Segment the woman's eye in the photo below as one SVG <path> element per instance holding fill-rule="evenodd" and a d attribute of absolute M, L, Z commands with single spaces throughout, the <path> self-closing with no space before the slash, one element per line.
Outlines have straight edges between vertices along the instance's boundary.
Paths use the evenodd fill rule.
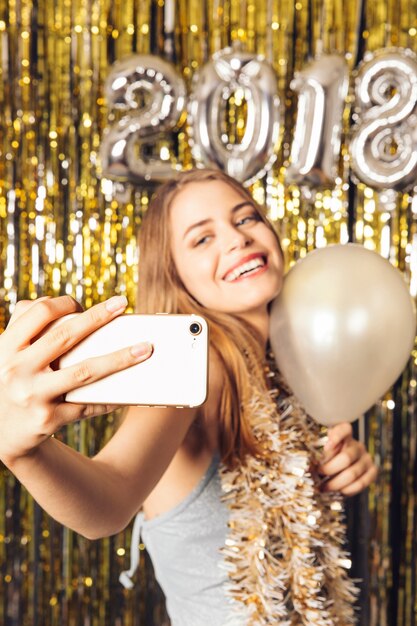
<path fill-rule="evenodd" d="M 203 244 L 207 242 L 208 241 L 210 236 L 208 235 L 204 235 L 206 236 L 202 237 L 195 242 L 195 246 L 198 246 Z"/>
<path fill-rule="evenodd" d="M 237 223 L 238 227 L 239 225 L 243 225 L 245 224 L 252 221 L 259 221 L 259 217 L 257 214 L 253 214 L 244 217 L 240 219 Z"/>

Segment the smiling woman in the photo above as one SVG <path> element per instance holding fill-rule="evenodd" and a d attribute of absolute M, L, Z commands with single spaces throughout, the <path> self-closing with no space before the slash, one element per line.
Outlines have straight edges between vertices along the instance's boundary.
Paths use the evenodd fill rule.
<path fill-rule="evenodd" d="M 130 587 L 141 533 L 153 561 L 157 577 L 165 593 L 172 626 L 237 626 L 270 624 L 282 621 L 313 626 L 348 626 L 354 622 L 355 589 L 346 572 L 348 560 L 342 550 L 344 530 L 341 520 L 341 494 L 353 495 L 365 487 L 375 478 L 375 466 L 363 446 L 353 439 L 350 424 L 340 424 L 330 429 L 324 450 L 320 427 L 306 414 L 279 373 L 273 371 L 268 348 L 269 305 L 281 289 L 283 275 L 283 256 L 276 232 L 246 189 L 224 174 L 208 170 L 187 171 L 161 187 L 150 204 L 139 234 L 140 258 L 138 313 L 199 313 L 208 320 L 210 331 L 209 388 L 207 403 L 194 409 L 130 407 L 116 433 L 97 455 L 90 460 L 51 436 L 60 426 L 104 411 L 102 406 L 76 405 L 64 401 L 66 392 L 151 357 L 141 346 L 80 363 L 79 367 L 55 371 L 50 365 L 80 340 L 124 312 L 127 303 L 123 298 L 100 304 L 59 325 L 63 346 L 49 324 L 80 307 L 69 297 L 20 303 L 0 341 L 0 456 L 44 508 L 59 521 L 91 539 L 113 534 L 126 527 L 136 513 L 132 567 L 121 579 Z"/>
<path fill-rule="evenodd" d="M 277 295 L 282 282 L 283 262 L 276 236 L 270 225 L 261 219 L 260 211 L 253 202 L 242 201 L 242 194 L 223 181 L 213 180 L 188 185 L 178 193 L 171 203 L 170 225 L 173 260 L 185 288 L 205 307 L 213 310 L 241 314 L 246 318 L 251 317 L 267 318 L 267 303 Z M 195 203 L 195 197 L 199 197 L 199 203 Z"/>
<path fill-rule="evenodd" d="M 268 304 L 278 293 L 282 284 L 284 261 L 278 236 L 262 210 L 244 187 L 222 172 L 209 170 L 191 170 L 160 187 L 145 217 L 139 235 L 141 259 L 138 298 L 138 310 L 142 313 L 168 312 L 173 313 L 199 312 L 209 320 L 212 351 L 226 376 L 222 375 L 221 409 L 215 421 L 223 424 L 219 445 L 223 457 L 228 463 L 249 453 L 255 453 L 258 447 L 247 421 L 247 402 L 241 402 L 252 387 L 246 362 L 251 362 L 251 370 L 258 373 L 259 382 L 263 380 L 263 361 L 269 326 Z M 243 275 L 237 280 L 230 280 L 233 273 L 255 257 L 263 266 L 256 272 Z M 165 251 L 162 258 L 158 255 L 161 248 Z M 159 290 L 154 289 L 155 284 L 162 285 Z M 161 241 L 161 246 L 155 246 L 155 241 Z M 213 363 L 211 370 L 218 371 Z M 214 426 L 217 434 L 218 423 Z"/>
<path fill-rule="evenodd" d="M 271 530 L 265 522 L 273 516 L 285 517 L 277 508 L 272 512 L 267 505 L 268 498 L 278 506 L 280 501 L 275 483 L 268 494 L 266 475 L 277 476 L 277 484 L 283 488 L 287 479 L 281 475 L 281 467 L 292 446 L 285 446 L 271 464 L 262 465 L 260 458 L 277 454 L 280 439 L 299 440 L 298 459 L 308 456 L 307 467 L 314 460 L 319 432 L 302 410 L 296 411 L 297 402 L 281 380 L 279 410 L 268 405 L 272 377 L 265 378 L 265 351 L 268 343 L 269 305 L 281 288 L 283 276 L 283 254 L 276 232 L 246 189 L 219 171 L 191 170 L 160 187 L 145 217 L 139 237 L 141 260 L 138 303 L 139 311 L 199 312 L 209 320 L 211 339 L 211 380 L 209 400 L 190 430 L 184 444 L 193 460 L 182 475 L 178 474 L 183 461 L 178 453 L 160 482 L 144 502 L 143 534 L 168 600 L 178 593 L 164 554 L 178 562 L 181 549 L 181 536 L 187 536 L 182 552 L 186 552 L 199 526 L 204 523 L 197 553 L 207 565 L 214 551 L 218 555 L 219 537 L 241 556 L 239 565 L 229 559 L 232 595 L 252 607 L 255 625 L 267 618 L 275 620 L 281 613 L 317 626 L 330 618 L 339 624 L 350 623 L 354 595 L 343 568 L 324 563 L 314 549 L 306 546 L 306 554 L 317 561 L 317 578 L 324 578 L 318 571 L 328 570 L 328 576 L 317 589 L 316 601 L 322 609 L 308 620 L 305 615 L 307 608 L 299 599 L 296 609 L 287 605 L 288 599 L 299 594 L 308 600 L 305 590 L 290 581 L 300 575 L 287 566 L 293 550 L 287 545 L 273 545 L 272 535 L 286 533 L 285 526 Z M 320 471 L 330 478 L 325 491 L 332 491 L 334 484 L 341 485 L 346 493 L 355 494 L 375 478 L 376 470 L 369 456 L 360 444 L 352 439 L 350 426 L 345 424 L 330 431 L 330 439 Z M 196 489 L 203 489 L 197 503 L 186 508 L 188 520 L 180 513 L 172 521 L 164 518 L 174 503 L 164 501 L 167 493 L 178 492 L 178 485 L 186 474 Z M 266 546 L 273 560 L 279 553 L 287 555 L 273 575 L 287 579 L 280 602 L 276 582 L 271 586 L 272 601 L 265 589 L 266 582 L 272 575 L 256 555 L 257 540 Z M 254 554 L 242 570 L 247 542 L 240 543 L 242 536 L 224 535 L 225 521 L 235 530 L 252 517 L 269 531 L 257 530 L 255 522 L 240 533 L 257 537 L 253 544 Z M 323 542 L 344 533 L 333 510 L 334 527 L 327 525 L 328 513 L 322 510 Z M 216 568 L 209 587 L 218 589 L 217 606 L 222 606 L 223 589 L 229 587 Z M 191 616 L 190 597 L 180 593 L 183 609 L 171 607 L 171 617 L 176 614 L 183 616 L 175 624 L 187 624 L 185 606 Z M 269 423 L 269 430 L 281 423 L 271 450 L 261 433 L 260 423 Z M 217 452 L 221 462 L 214 474 L 222 481 L 211 479 L 209 486 L 202 487 L 212 471 L 212 460 Z M 259 489 L 260 480 L 264 486 L 264 502 L 255 511 L 251 506 Z M 202 620 L 194 615 L 194 624 L 223 624 L 218 615 L 210 621 L 209 610 Z M 196 458 L 205 458 L 208 469 L 203 480 L 196 470 Z M 299 422 L 297 427 L 280 418 L 280 414 L 294 416 L 295 411 Z M 168 551 L 161 549 L 173 532 L 178 538 Z M 240 486 L 243 475 L 245 485 L 250 485 L 244 505 Z M 221 501 L 228 492 L 231 510 L 227 514 Z M 208 599 L 201 586 L 197 596 L 200 604 Z M 287 508 L 293 497 L 303 499 L 299 490 L 297 495 L 288 495 Z M 196 571 L 198 558 L 185 569 Z M 328 608 L 327 595 L 332 597 L 333 609 Z M 160 520 L 156 531 L 150 518 Z M 163 258 L 156 259 L 159 249 L 165 250 Z M 251 458 L 257 465 L 257 472 L 250 468 Z M 263 576 L 254 575 L 254 568 L 264 572 Z M 340 581 L 331 591 L 333 577 Z M 303 476 L 306 468 L 293 468 Z M 244 624 L 243 610 L 237 623 Z M 317 501 L 305 506 L 313 510 Z M 199 572 L 198 580 L 208 582 Z M 241 580 L 246 580 L 246 589 L 242 589 Z M 187 502 L 178 496 L 177 504 Z M 316 443 L 307 443 L 310 435 Z M 340 554 L 340 563 L 348 563 Z M 336 473 L 340 483 L 333 483 Z M 175 530 L 172 524 L 184 525 Z M 156 248 L 155 239 L 163 245 Z M 236 488 L 230 492 L 230 483 Z"/>

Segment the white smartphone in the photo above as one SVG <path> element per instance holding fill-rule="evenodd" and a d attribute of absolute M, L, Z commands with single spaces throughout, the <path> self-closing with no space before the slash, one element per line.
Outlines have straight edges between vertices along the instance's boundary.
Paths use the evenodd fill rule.
<path fill-rule="evenodd" d="M 142 314 L 127 314 L 116 318 L 84 339 L 59 359 L 59 367 L 64 369 L 88 358 L 100 356 L 146 340 L 153 344 L 153 352 L 150 358 L 129 368 L 112 374 L 100 380 L 78 388 L 66 393 L 66 401 L 74 403 L 90 403 L 124 405 L 193 407 L 201 405 L 206 400 L 208 383 L 208 326 L 206 320 L 199 315 L 167 314 L 146 315 Z"/>

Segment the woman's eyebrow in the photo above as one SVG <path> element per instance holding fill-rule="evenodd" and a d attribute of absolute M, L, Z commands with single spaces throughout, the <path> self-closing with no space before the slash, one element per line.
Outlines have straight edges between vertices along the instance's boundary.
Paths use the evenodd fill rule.
<path fill-rule="evenodd" d="M 213 221 L 212 218 L 208 218 L 203 220 L 202 220 L 192 225 L 185 231 L 183 239 L 189 234 L 189 232 L 198 227 L 203 226 Z"/>
<path fill-rule="evenodd" d="M 254 206 L 253 202 L 249 201 L 251 200 L 246 200 L 242 202 L 241 202 L 236 205 L 231 209 L 231 213 L 233 213 L 240 209 L 241 208 L 247 205 Z"/>
<path fill-rule="evenodd" d="M 191 225 L 185 232 L 183 238 L 184 239 L 189 233 L 191 231 L 196 228 L 203 226 L 213 221 L 212 218 L 207 218 Z M 233 214 L 241 208 L 247 205 L 253 206 L 252 202 L 248 200 L 239 203 L 233 207 L 231 208 L 230 212 Z"/>

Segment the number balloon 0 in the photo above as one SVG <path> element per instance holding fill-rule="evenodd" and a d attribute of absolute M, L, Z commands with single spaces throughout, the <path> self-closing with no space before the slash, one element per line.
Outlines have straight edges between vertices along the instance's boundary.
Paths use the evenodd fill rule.
<path fill-rule="evenodd" d="M 174 171 L 170 161 L 152 157 L 145 157 L 139 146 L 156 142 L 161 133 L 170 131 L 180 124 L 185 107 L 186 90 L 184 82 L 172 64 L 152 55 L 133 55 L 114 63 L 105 85 L 106 96 L 109 107 L 123 110 L 127 113 L 116 123 L 105 130 L 100 149 L 100 156 L 102 175 L 114 180 L 137 182 L 150 179 L 163 180 L 172 176 Z"/>
<path fill-rule="evenodd" d="M 417 115 L 417 57 L 411 50 L 394 49 L 380 51 L 365 57 L 365 61 L 359 68 L 356 80 L 356 101 L 360 118 L 353 130 L 350 148 L 352 167 L 357 178 L 371 187 L 379 189 L 393 189 L 399 191 L 415 184 L 417 173 L 417 135 L 415 130 Z"/>
<path fill-rule="evenodd" d="M 312 62 L 295 76 L 290 84 L 291 88 L 299 94 L 297 117 L 290 157 L 290 165 L 287 170 L 286 177 L 287 182 L 316 187 L 334 185 L 337 172 L 340 150 L 343 111 L 348 89 L 348 71 L 346 62 L 342 57 L 335 55 L 324 55 Z"/>
<path fill-rule="evenodd" d="M 239 181 L 249 184 L 264 174 L 276 159 L 276 149 L 279 137 L 279 99 L 277 93 L 277 77 L 272 67 L 262 56 L 227 48 L 215 53 L 194 77 L 192 89 L 189 99 L 189 109 L 192 137 L 192 147 L 193 155 L 199 165 L 214 167 L 218 167 Z M 243 92 L 247 107 L 247 117 L 243 137 L 240 143 L 231 143 L 221 130 L 228 99 L 238 90 Z"/>

